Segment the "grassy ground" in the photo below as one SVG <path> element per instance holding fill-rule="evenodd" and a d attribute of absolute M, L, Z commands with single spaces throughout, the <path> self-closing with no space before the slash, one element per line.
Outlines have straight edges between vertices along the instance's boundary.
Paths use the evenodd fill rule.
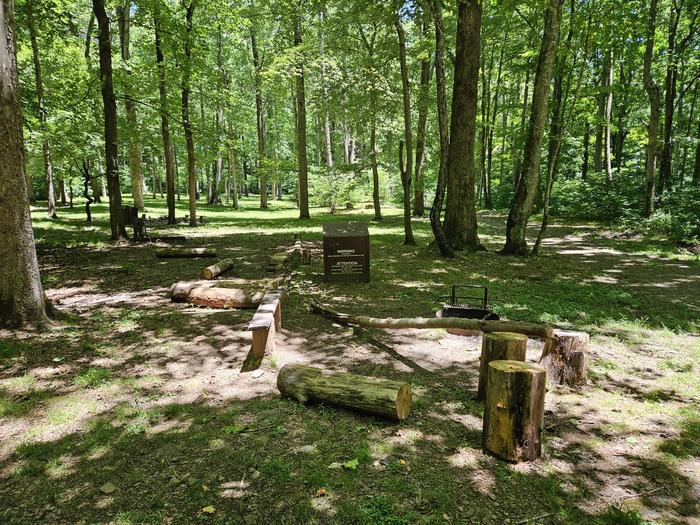
<path fill-rule="evenodd" d="M 238 261 L 232 276 L 261 277 L 264 256 L 286 246 L 296 231 L 314 252 L 313 263 L 294 273 L 291 298 L 283 310 L 284 327 L 275 350 L 263 359 L 260 378 L 240 371 L 252 341 L 245 327 L 252 312 L 197 309 L 169 302 L 165 292 L 174 281 L 196 279 L 204 263 L 194 259 L 155 260 L 152 245 L 108 244 L 105 205 L 94 206 L 96 222 L 86 227 L 82 210 L 59 209 L 60 220 L 49 223 L 40 209 L 33 212 L 42 276 L 49 298 L 73 318 L 44 333 L 0 333 L 0 523 L 353 523 L 378 524 L 447 523 L 546 523 L 551 524 L 700 523 L 700 336 L 700 265 L 697 259 L 673 253 L 670 244 L 638 238 L 626 239 L 591 225 L 553 225 L 541 258 L 523 259 L 494 255 L 503 239 L 504 217 L 499 213 L 480 212 L 480 236 L 489 251 L 444 261 L 435 254 L 427 221 L 414 221 L 418 247 L 403 247 L 399 210 L 388 209 L 383 223 L 371 223 L 372 283 L 330 286 L 323 282 L 320 252 L 321 224 L 325 221 L 371 219 L 370 210 L 348 211 L 332 216 L 314 208 L 312 220 L 300 223 L 292 206 L 274 201 L 271 211 L 259 211 L 252 199 L 243 201 L 244 210 L 201 206 L 205 227 L 163 226 L 149 230 L 187 236 L 189 245 L 212 246 Z M 579 391 L 553 387 L 546 396 L 545 457 L 530 464 L 508 465 L 480 452 L 482 404 L 475 400 L 480 340 L 433 331 L 353 331 L 310 315 L 303 305 L 311 297 L 344 311 L 382 316 L 432 316 L 436 300 L 452 283 L 488 284 L 498 312 L 507 318 L 547 322 L 592 332 L 590 385 Z M 304 406 L 280 398 L 274 384 L 278 368 L 292 362 L 407 380 L 414 387 L 414 409 L 409 419 L 399 425 L 327 406 Z M 163 200 L 147 202 L 150 217 L 165 215 Z M 542 343 L 530 341 L 527 360 L 537 361 Z M 184 200 L 177 214 L 186 214 Z"/>

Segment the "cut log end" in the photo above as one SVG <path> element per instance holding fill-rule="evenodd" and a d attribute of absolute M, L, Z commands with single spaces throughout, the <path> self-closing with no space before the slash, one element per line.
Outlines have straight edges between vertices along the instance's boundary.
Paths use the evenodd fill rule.
<path fill-rule="evenodd" d="M 406 419 L 409 416 L 412 403 L 412 393 L 410 385 L 404 383 L 399 389 L 396 398 L 396 418 L 401 421 Z"/>

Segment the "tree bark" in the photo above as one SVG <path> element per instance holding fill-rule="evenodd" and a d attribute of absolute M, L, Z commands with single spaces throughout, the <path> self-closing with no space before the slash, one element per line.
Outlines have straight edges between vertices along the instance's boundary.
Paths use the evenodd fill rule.
<path fill-rule="evenodd" d="M 423 217 L 425 213 L 424 182 L 425 155 L 426 151 L 425 144 L 426 140 L 429 94 L 429 86 L 431 74 L 431 62 L 427 58 L 420 61 L 420 77 L 418 107 L 418 118 L 416 139 L 415 162 L 414 188 L 413 201 L 413 215 L 419 217 Z M 424 39 L 427 36 L 428 30 L 427 12 L 421 16 L 421 32 Z"/>
<path fill-rule="evenodd" d="M 440 156 L 435 195 L 430 212 L 431 227 L 439 250 L 442 256 L 450 258 L 454 257 L 454 251 L 448 240 L 441 220 L 444 198 L 447 185 L 447 169 L 449 146 L 449 140 L 447 118 L 446 87 L 444 59 L 445 48 L 444 27 L 440 0 L 432 0 L 430 4 L 435 30 L 435 64 L 437 109 L 440 144 Z"/>
<path fill-rule="evenodd" d="M 30 0 L 27 4 L 27 21 L 31 43 L 35 82 L 41 128 L 42 132 L 42 144 L 44 167 L 47 184 L 47 212 L 49 220 L 57 218 L 54 188 L 53 166 L 49 138 L 48 118 L 43 88 L 43 82 L 37 34 L 35 23 L 34 6 L 34 0 Z"/>
<path fill-rule="evenodd" d="M 537 365 L 515 361 L 502 360 L 490 363 L 488 370 L 488 386 L 484 416 L 482 440 L 484 450 L 508 461 L 514 462 L 535 460 L 541 456 L 542 445 L 541 436 L 544 420 L 544 407 L 546 376 L 546 371 Z"/>
<path fill-rule="evenodd" d="M 584 125 L 583 146 L 583 158 L 581 172 L 581 176 L 582 180 L 587 181 L 588 177 L 589 165 L 590 136 L 590 123 L 587 119 Z"/>
<path fill-rule="evenodd" d="M 296 14 L 294 21 L 294 44 L 299 54 L 297 63 L 296 86 L 296 116 L 298 176 L 299 194 L 299 215 L 300 219 L 309 219 L 308 180 L 307 151 L 306 122 L 306 112 L 303 56 L 301 48 L 302 42 L 302 37 L 301 14 Z"/>
<path fill-rule="evenodd" d="M 123 219 L 120 184 L 118 168 L 117 113 L 116 104 L 113 87 L 112 70 L 111 43 L 109 25 L 109 19 L 106 13 L 104 0 L 93 0 L 93 9 L 99 28 L 99 34 L 98 38 L 99 46 L 101 86 L 104 116 L 105 158 L 105 165 L 107 177 L 110 219 L 111 240 L 119 240 L 128 238 Z"/>
<path fill-rule="evenodd" d="M 216 157 L 213 164 L 212 190 L 209 197 L 209 205 L 221 204 L 221 199 L 220 195 L 223 170 L 222 145 L 222 135 L 221 131 L 223 116 L 223 108 L 218 96 L 216 99 L 216 109 L 214 115 L 214 125 L 216 141 Z M 223 92 L 224 86 L 224 74 L 222 60 L 222 49 L 223 43 L 222 31 L 220 23 L 217 32 L 216 63 L 218 74 L 218 89 Z"/>
<path fill-rule="evenodd" d="M 543 352 L 540 359 L 539 364 L 547 370 L 548 382 L 553 385 L 562 384 L 573 386 L 585 385 L 587 381 L 587 369 L 589 334 L 582 332 L 578 332 L 556 329 L 554 333 L 554 337 L 545 341 Z"/>
<path fill-rule="evenodd" d="M 0 267 L 0 327 L 16 328 L 25 325 L 42 325 L 47 323 L 47 302 L 42 288 L 36 252 L 30 212 L 22 128 L 22 119 L 16 54 L 13 4 L 12 0 L 1 0 L 0 5 L 0 80 L 0 203 Z"/>
<path fill-rule="evenodd" d="M 406 419 L 410 412 L 412 397 L 410 384 L 381 378 L 361 376 L 346 373 L 325 371 L 319 369 L 301 365 L 285 365 L 278 374 L 277 387 L 283 395 L 303 403 L 310 402 L 323 402 L 400 421 Z"/>
<path fill-rule="evenodd" d="M 488 367 L 491 362 L 501 360 L 525 361 L 528 336 L 517 333 L 499 332 L 483 333 L 480 361 L 478 390 L 477 393 L 477 398 L 482 401 L 486 399 L 488 376 Z"/>
<path fill-rule="evenodd" d="M 523 175 L 518 182 L 508 218 L 506 233 L 506 242 L 501 254 L 525 255 L 527 251 L 526 232 L 528 220 L 531 214 L 539 183 L 540 152 L 548 109 L 549 86 L 559 37 L 563 0 L 549 0 L 546 10 L 544 30 L 534 85 L 531 118 L 523 158 Z"/>
<path fill-rule="evenodd" d="M 132 96 L 131 75 L 131 70 L 129 66 L 130 54 L 130 16 L 132 0 L 124 0 L 124 4 L 117 8 L 121 52 L 121 56 L 126 74 L 124 85 L 125 107 L 129 134 L 128 138 L 129 156 L 129 166 L 133 199 L 135 207 L 141 212 L 145 210 L 145 206 L 143 198 L 143 180 L 141 170 L 141 151 L 135 103 Z"/>
<path fill-rule="evenodd" d="M 399 12 L 397 12 L 395 17 L 394 24 L 397 32 L 399 45 L 399 56 L 402 84 L 404 132 L 406 153 L 405 167 L 403 166 L 401 146 L 399 149 L 401 179 L 403 191 L 403 199 L 404 245 L 416 245 L 412 230 L 411 219 L 411 179 L 413 171 L 413 138 L 411 126 L 411 110 L 410 95 L 406 54 L 405 34 Z"/>
<path fill-rule="evenodd" d="M 696 138 L 695 157 L 693 174 L 692 181 L 694 185 L 700 185 L 700 118 L 698 121 L 698 128 Z"/>
<path fill-rule="evenodd" d="M 606 89 L 605 98 L 605 111 L 604 134 L 604 158 L 606 178 L 607 183 L 611 183 L 613 179 L 612 172 L 612 151 L 611 127 L 612 117 L 613 95 L 612 87 L 613 83 L 613 71 L 612 50 L 608 50 L 606 55 L 605 84 Z"/>
<path fill-rule="evenodd" d="M 447 203 L 444 226 L 447 239 L 454 250 L 468 250 L 473 251 L 481 249 L 477 231 L 477 225 L 475 205 L 475 141 L 480 53 L 481 3 L 477 0 L 461 0 L 459 4 L 457 26 L 450 136 L 447 164 Z"/>
<path fill-rule="evenodd" d="M 421 329 L 450 328 L 455 328 L 467 330 L 475 330 L 485 332 L 514 332 L 537 338 L 545 339 L 553 337 L 554 331 L 551 327 L 534 323 L 510 321 L 494 321 L 476 320 L 452 317 L 434 318 L 374 318 L 366 316 L 355 316 L 334 311 L 312 301 L 311 306 L 312 312 L 337 322 L 369 327 L 392 329 L 417 328 Z"/>
<path fill-rule="evenodd" d="M 184 60 L 181 93 L 181 108 L 187 155 L 188 189 L 189 213 L 189 227 L 196 227 L 197 223 L 196 219 L 197 185 L 196 160 L 192 129 L 189 111 L 190 82 L 191 78 L 192 26 L 193 15 L 196 5 L 196 0 L 192 0 L 187 4 L 186 11 L 186 32 L 184 44 Z"/>
<path fill-rule="evenodd" d="M 260 79 L 262 65 L 259 54 L 255 32 L 251 30 L 251 44 L 255 74 L 255 79 L 254 83 L 255 87 L 256 119 L 257 138 L 258 148 L 258 163 L 257 168 L 260 191 L 260 208 L 266 209 L 268 207 L 267 196 L 267 178 L 264 165 L 265 157 L 265 137 L 263 107 L 263 103 L 261 91 L 261 77 Z"/>
<path fill-rule="evenodd" d="M 161 124 L 161 129 L 164 152 L 164 158 L 166 173 L 166 187 L 168 215 L 168 224 L 176 224 L 175 211 L 174 163 L 172 146 L 170 137 L 165 67 L 161 41 L 160 16 L 157 6 L 159 0 L 156 0 L 154 12 L 155 47 L 156 55 L 156 61 L 158 73 L 159 93 Z"/>
<path fill-rule="evenodd" d="M 646 177 L 646 188 L 643 215 L 648 218 L 653 214 L 655 207 L 656 179 L 656 155 L 660 114 L 660 92 L 651 74 L 651 68 L 653 56 L 656 27 L 658 0 L 650 0 L 650 4 L 647 24 L 646 43 L 643 64 L 643 82 L 645 90 L 649 99 L 650 111 L 648 126 L 647 154 L 645 171 Z"/>

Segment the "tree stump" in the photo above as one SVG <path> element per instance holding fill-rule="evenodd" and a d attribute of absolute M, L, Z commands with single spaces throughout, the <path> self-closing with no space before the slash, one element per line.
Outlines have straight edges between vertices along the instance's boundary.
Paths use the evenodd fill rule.
<path fill-rule="evenodd" d="M 553 337 L 546 340 L 539 364 L 547 370 L 549 384 L 563 384 L 571 386 L 578 386 L 587 384 L 587 358 L 589 339 L 589 333 L 555 329 Z"/>
<path fill-rule="evenodd" d="M 311 401 L 322 402 L 373 414 L 392 419 L 403 420 L 407 418 L 410 412 L 412 397 L 410 384 L 379 378 L 362 376 L 346 373 L 323 371 L 317 368 L 300 365 L 286 365 L 280 370 L 276 384 L 282 394 L 304 403 Z"/>
<path fill-rule="evenodd" d="M 482 442 L 484 450 L 506 460 L 514 462 L 533 460 L 541 456 L 541 434 L 543 425 L 546 370 L 538 365 L 512 360 L 491 361 L 488 367 L 487 391 L 483 425 Z"/>
<path fill-rule="evenodd" d="M 216 263 L 207 267 L 202 270 L 201 277 L 208 280 L 214 279 L 234 266 L 234 262 L 233 259 L 222 259 Z"/>
<path fill-rule="evenodd" d="M 488 373 L 488 366 L 491 361 L 504 360 L 525 361 L 527 343 L 528 339 L 525 335 L 516 333 L 506 332 L 492 332 L 483 334 L 478 388 L 478 399 L 484 401 L 486 396 Z"/>

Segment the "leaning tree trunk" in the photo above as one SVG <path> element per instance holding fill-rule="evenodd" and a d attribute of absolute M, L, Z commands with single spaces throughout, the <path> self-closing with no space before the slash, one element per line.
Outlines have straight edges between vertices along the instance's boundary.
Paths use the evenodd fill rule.
<path fill-rule="evenodd" d="M 453 249 L 474 251 L 481 248 L 477 232 L 477 223 L 475 207 L 475 167 L 474 162 L 480 52 L 481 5 L 478 0 L 462 0 L 459 4 L 456 39 L 455 64 L 450 133 L 447 168 L 447 205 L 445 217 L 445 232 Z"/>
<path fill-rule="evenodd" d="M 111 42 L 109 30 L 110 21 L 106 13 L 104 0 L 93 0 L 93 8 L 99 29 L 98 41 L 99 45 L 101 88 L 103 102 L 104 122 L 105 154 L 105 165 L 107 177 L 111 235 L 112 240 L 126 239 L 127 237 L 122 210 L 121 194 L 118 167 L 117 134 L 117 111 L 113 87 L 112 72 Z"/>
<path fill-rule="evenodd" d="M 435 55 L 436 86 L 438 123 L 440 142 L 440 159 L 435 194 L 430 214 L 431 227 L 439 250 L 443 257 L 454 257 L 454 252 L 445 233 L 441 218 L 443 205 L 447 182 L 447 162 L 449 146 L 449 140 L 447 118 L 446 89 L 444 58 L 445 46 L 443 21 L 440 0 L 435 0 L 430 3 L 435 29 L 435 38 L 436 42 Z"/>
<path fill-rule="evenodd" d="M 653 214 L 655 207 L 656 179 L 656 164 L 658 133 L 660 114 L 660 91 L 651 74 L 656 27 L 658 0 L 651 0 L 647 23 L 646 45 L 643 62 L 643 84 L 649 100 L 650 110 L 648 125 L 648 134 L 646 168 L 646 188 L 643 214 L 646 218 Z"/>
<path fill-rule="evenodd" d="M 406 59 L 406 51 L 405 34 L 399 14 L 397 12 L 394 24 L 397 32 L 399 44 L 399 57 L 401 73 L 403 106 L 404 128 L 406 155 L 405 167 L 400 165 L 401 178 L 403 193 L 404 245 L 415 245 L 416 243 L 413 235 L 411 221 L 411 180 L 413 168 L 413 140 L 411 126 L 411 107 L 407 64 Z M 401 150 L 398 154 L 403 157 Z"/>
<path fill-rule="evenodd" d="M 176 220 L 175 215 L 175 192 L 173 151 L 170 138 L 167 94 L 164 58 L 161 42 L 161 33 L 159 15 L 157 8 L 154 13 L 155 42 L 156 60 L 158 75 L 159 92 L 161 123 L 161 129 L 164 152 L 164 157 L 166 172 L 166 185 L 168 216 L 168 224 L 175 224 Z"/>
<path fill-rule="evenodd" d="M 0 76 L 0 203 L 0 267 L 0 327 L 17 327 L 25 324 L 39 325 L 47 322 L 47 304 L 41 284 L 30 214 L 25 166 L 18 74 L 15 47 L 14 16 L 12 2 L 2 1 L 0 5 L 0 62 L 2 69 Z"/>
<path fill-rule="evenodd" d="M 197 191 L 197 180 L 195 152 L 192 129 L 189 110 L 189 105 L 191 70 L 192 30 L 192 23 L 193 15 L 196 4 L 196 0 L 191 0 L 186 8 L 186 32 L 184 44 L 184 58 L 182 82 L 181 95 L 181 108 L 183 124 L 183 129 L 186 142 L 188 182 L 189 220 L 189 226 L 193 227 L 197 226 L 196 215 Z"/>
<path fill-rule="evenodd" d="M 403 420 L 409 416 L 412 400 L 411 388 L 408 383 L 373 377 L 368 377 L 345 373 L 325 371 L 307 366 L 287 364 L 280 370 L 277 380 L 277 387 L 283 395 L 304 403 L 312 401 L 327 403 L 392 419 Z"/>
<path fill-rule="evenodd" d="M 299 54 L 297 65 L 296 84 L 296 113 L 297 151 L 299 195 L 299 214 L 300 219 L 309 219 L 308 178 L 307 155 L 306 118 L 305 91 L 303 62 L 304 62 L 301 48 L 302 44 L 302 36 L 301 17 L 298 13 L 294 20 L 294 44 Z"/>
<path fill-rule="evenodd" d="M 48 216 L 51 220 L 57 218 L 54 188 L 53 168 L 49 136 L 47 113 L 43 89 L 43 82 L 39 52 L 38 42 L 33 9 L 34 0 L 29 0 L 27 7 L 28 14 L 27 19 L 31 43 L 35 79 L 36 93 L 38 101 L 39 114 L 42 132 L 42 143 L 44 166 L 47 183 L 47 208 Z"/>
<path fill-rule="evenodd" d="M 130 58 L 130 24 L 131 0 L 125 0 L 124 5 L 117 7 L 121 52 L 121 56 L 124 63 L 126 74 L 124 85 L 125 108 L 129 134 L 128 140 L 129 154 L 129 166 L 132 190 L 132 197 L 136 208 L 140 211 L 145 211 L 143 196 L 143 182 L 141 168 L 141 152 L 135 103 L 132 96 L 131 71 L 128 65 Z"/>
<path fill-rule="evenodd" d="M 525 255 L 527 251 L 526 232 L 528 220 L 531 214 L 540 179 L 540 154 L 548 108 L 549 89 L 559 36 L 563 0 L 549 0 L 545 15 L 545 25 L 534 84 L 531 118 L 523 158 L 523 173 L 518 182 L 507 221 L 506 241 L 502 254 Z"/>

